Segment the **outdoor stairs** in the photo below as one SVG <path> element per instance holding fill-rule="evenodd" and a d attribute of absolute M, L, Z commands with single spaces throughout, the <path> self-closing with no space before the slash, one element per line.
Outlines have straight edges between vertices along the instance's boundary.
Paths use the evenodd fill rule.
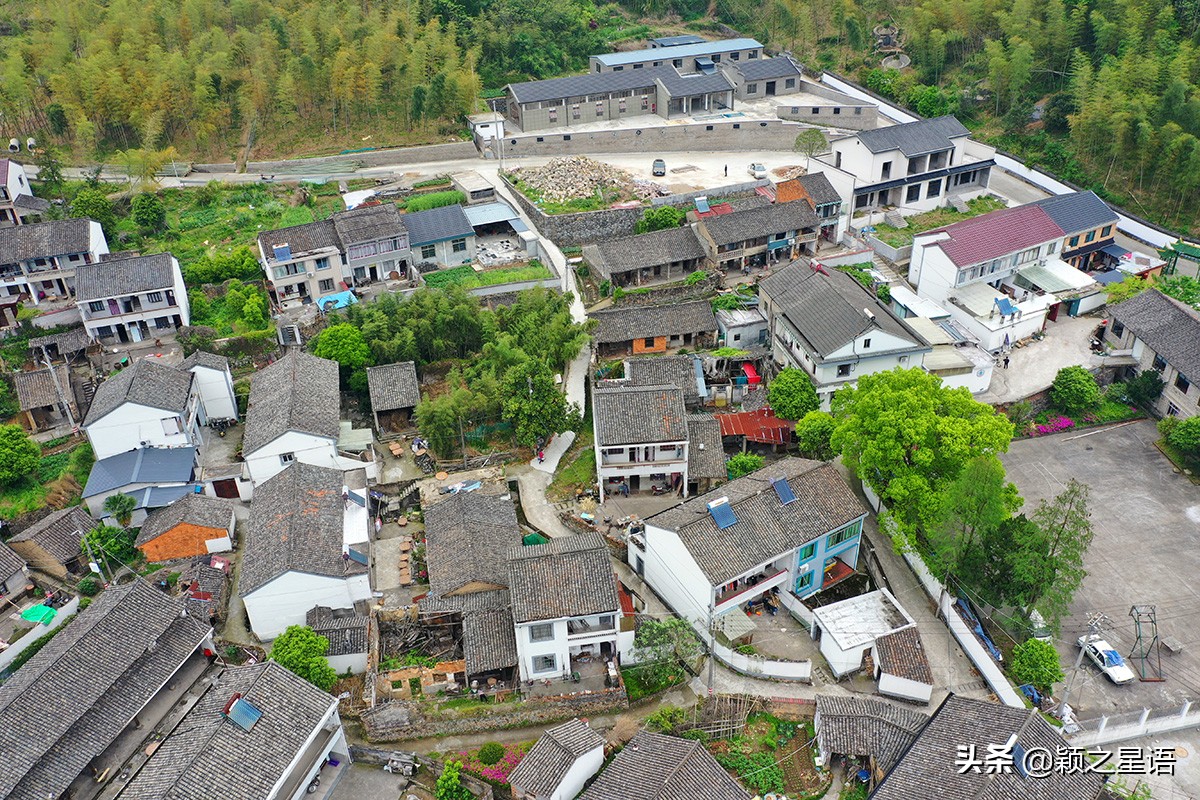
<path fill-rule="evenodd" d="M 872 265 L 875 270 L 886 277 L 889 285 L 902 285 L 906 284 L 906 280 L 898 271 L 894 264 L 877 253 L 873 253 L 872 261 Z"/>

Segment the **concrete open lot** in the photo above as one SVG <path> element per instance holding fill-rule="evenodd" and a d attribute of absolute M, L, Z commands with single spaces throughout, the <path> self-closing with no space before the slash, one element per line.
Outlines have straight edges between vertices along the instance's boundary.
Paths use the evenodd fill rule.
<path fill-rule="evenodd" d="M 1070 702 L 1082 719 L 1144 708 L 1178 707 L 1187 699 L 1200 698 L 1200 635 L 1196 622 L 1200 609 L 1200 488 L 1173 470 L 1172 464 L 1153 446 L 1158 436 L 1154 422 L 1140 421 L 1095 431 L 1017 441 L 1003 458 L 1010 478 L 1025 497 L 1025 512 L 1031 514 L 1040 499 L 1054 497 L 1072 477 L 1090 486 L 1090 510 L 1096 536 L 1084 561 L 1088 574 L 1077 593 L 1057 643 L 1069 681 L 1078 652 L 1075 640 L 1086 631 L 1089 616 L 1099 611 L 1109 617 L 1103 634 L 1124 656 L 1129 654 L 1136 638 L 1129 608 L 1136 603 L 1156 605 L 1160 635 L 1171 635 L 1184 644 L 1184 651 L 1174 656 L 1163 650 L 1162 665 L 1167 680 L 1115 686 L 1086 663 L 1074 677 Z"/>

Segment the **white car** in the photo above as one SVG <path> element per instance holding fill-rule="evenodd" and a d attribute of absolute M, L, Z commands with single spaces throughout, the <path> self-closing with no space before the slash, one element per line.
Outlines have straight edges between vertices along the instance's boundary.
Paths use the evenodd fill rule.
<path fill-rule="evenodd" d="M 1078 644 L 1102 672 L 1115 684 L 1120 685 L 1133 682 L 1136 676 L 1119 653 L 1105 640 L 1096 635 L 1090 636 L 1085 635 L 1078 638 Z"/>
<path fill-rule="evenodd" d="M 760 163 L 753 163 L 748 168 L 748 172 L 754 179 L 765 179 L 767 176 L 767 172 L 764 165 Z"/>

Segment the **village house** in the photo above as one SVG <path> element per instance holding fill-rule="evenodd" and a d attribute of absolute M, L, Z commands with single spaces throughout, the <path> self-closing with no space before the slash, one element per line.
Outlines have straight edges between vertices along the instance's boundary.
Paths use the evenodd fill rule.
<path fill-rule="evenodd" d="M 419 384 L 414 361 L 370 367 L 366 371 L 372 415 L 376 431 L 381 435 L 388 431 L 402 430 L 410 426 L 415 408 L 421 401 Z"/>
<path fill-rule="evenodd" d="M 26 561 L 6 544 L 0 543 L 0 597 L 9 598 L 20 595 L 24 590 L 28 582 L 26 571 Z"/>
<path fill-rule="evenodd" d="M 407 277 L 406 223 L 396 206 L 390 202 L 377 205 L 363 206 L 344 212 L 334 214 L 330 219 L 338 240 L 342 257 L 342 276 L 350 280 L 341 283 L 327 275 L 318 278 L 317 296 L 328 295 L 329 283 L 333 279 L 333 288 L 341 289 L 387 279 L 394 275 Z"/>
<path fill-rule="evenodd" d="M 622 749 L 581 796 L 579 800 L 664 800 L 668 798 L 702 798 L 706 800 L 750 800 L 750 796 L 711 755 L 702 742 L 658 734 L 642 730 Z"/>
<path fill-rule="evenodd" d="M 605 739 L 580 719 L 574 719 L 545 731 L 507 778 L 514 800 L 574 800 L 588 780 L 600 770 L 604 762 Z"/>
<path fill-rule="evenodd" d="M 89 339 L 106 343 L 138 342 L 159 337 L 191 323 L 188 295 L 178 261 L 168 252 L 153 255 L 108 257 L 99 263 L 79 266 L 75 275 L 76 301 Z"/>
<path fill-rule="evenodd" d="M 165 365 L 153 359 L 136 359 L 120 372 L 104 381 L 97 390 L 82 425 L 96 458 L 101 460 L 125 451 L 148 447 L 161 448 L 197 446 L 202 443 L 199 397 L 192 391 L 193 376 L 190 372 Z"/>
<path fill-rule="evenodd" d="M 876 637 L 873 647 L 872 660 L 879 693 L 885 695 L 912 702 L 928 703 L 932 697 L 933 677 L 927 655 L 916 625 Z"/>
<path fill-rule="evenodd" d="M 24 412 L 27 425 L 31 431 L 38 431 L 64 424 L 70 425 L 79 423 L 79 415 L 71 382 L 70 372 L 64 365 L 50 368 L 13 373 L 13 384 L 19 410 Z"/>
<path fill-rule="evenodd" d="M 370 618 L 354 608 L 332 608 L 318 605 L 307 612 L 306 625 L 319 635 L 323 636 L 329 641 L 329 648 L 324 658 L 338 674 L 350 673 L 361 674 L 367 671 L 369 648 L 369 634 Z"/>
<path fill-rule="evenodd" d="M 72 362 L 83 356 L 86 350 L 91 344 L 85 329 L 80 325 L 58 333 L 30 338 L 28 343 L 30 352 L 34 359 L 40 363 Z"/>
<path fill-rule="evenodd" d="M 203 351 L 196 351 L 184 359 L 179 368 L 193 374 L 192 390 L 199 398 L 204 422 L 215 419 L 236 420 L 238 416 L 236 395 L 228 358 Z"/>
<path fill-rule="evenodd" d="M 8 546 L 33 568 L 62 580 L 66 579 L 69 574 L 86 572 L 81 545 L 82 538 L 100 524 L 80 506 L 71 506 L 64 509 L 55 511 L 12 536 L 7 542 Z"/>
<path fill-rule="evenodd" d="M 756 306 L 736 309 L 723 309 L 716 311 L 716 316 L 719 335 L 719 341 L 722 346 L 738 349 L 744 349 L 752 347 L 770 347 L 768 322 L 762 312 Z"/>
<path fill-rule="evenodd" d="M 805 613 L 801 600 L 855 574 L 862 526 L 867 510 L 831 464 L 790 457 L 645 519 L 645 532 L 630 537 L 629 563 L 681 618 L 687 619 L 706 641 L 723 614 L 743 614 L 743 607 L 769 592 L 788 608 Z"/>
<path fill-rule="evenodd" d="M 708 300 L 698 300 L 678 304 L 658 306 L 628 305 L 593 312 L 588 318 L 596 321 L 593 337 L 599 356 L 605 357 L 662 353 L 679 348 L 701 349 L 710 345 L 715 339 L 717 329 L 716 320 Z"/>
<path fill-rule="evenodd" d="M 863 668 L 865 656 L 872 651 L 878 639 L 914 626 L 915 622 L 908 613 L 886 589 L 880 589 L 813 609 L 810 631 L 812 638 L 819 643 L 821 651 L 837 680 Z"/>
<path fill-rule="evenodd" d="M 233 504 L 192 492 L 167 506 L 150 512 L 139 529 L 136 545 L 149 562 L 162 562 L 214 553 L 231 551 L 233 547 L 235 521 Z"/>
<path fill-rule="evenodd" d="M 681 491 L 686 495 L 688 479 L 689 434 L 682 390 L 674 385 L 622 386 L 598 386 L 593 392 L 593 423 L 595 458 L 601 500 L 612 493 L 645 491 L 653 485 L 659 493 Z"/>
<path fill-rule="evenodd" d="M 450 174 L 451 182 L 455 189 L 462 192 L 466 197 L 467 206 L 483 203 L 493 203 L 496 199 L 495 187 L 479 173 L 473 170 Z"/>
<path fill-rule="evenodd" d="M 1042 209 L 1063 232 L 1064 238 L 1058 258 L 1079 270 L 1089 271 L 1099 268 L 1112 258 L 1110 251 L 1125 253 L 1125 248 L 1117 247 L 1114 242 L 1119 216 L 1091 190 L 1048 197 L 1029 204 Z"/>
<path fill-rule="evenodd" d="M 1165 295 L 1155 289 L 1149 289 L 1114 306 L 1110 312 L 1111 324 L 1105 340 L 1118 352 L 1129 352 L 1136 364 L 1127 370 L 1132 374 L 1151 370 L 1159 372 L 1165 385 L 1161 396 L 1153 402 L 1153 409 L 1158 415 L 1185 418 L 1196 416 L 1200 402 L 1200 387 L 1196 393 L 1191 391 L 1191 379 L 1200 379 L 1200 312 L 1186 304 Z"/>
<path fill-rule="evenodd" d="M 688 473 L 687 496 L 710 491 L 729 477 L 722 441 L 721 425 L 717 417 L 709 414 L 689 414 L 687 418 L 688 436 Z"/>
<path fill-rule="evenodd" d="M 840 241 L 849 221 L 842 213 L 842 197 L 822 171 L 803 175 L 779 183 L 774 186 L 776 203 L 804 202 L 812 209 L 818 220 L 818 239 L 836 243 Z"/>
<path fill-rule="evenodd" d="M 589 71 L 596 74 L 627 71 L 666 66 L 671 66 L 686 74 L 702 73 L 711 74 L 715 72 L 718 64 L 757 60 L 764 57 L 764 46 L 752 38 L 735 38 L 675 45 L 668 50 L 658 47 L 629 51 L 622 51 L 590 56 Z"/>
<path fill-rule="evenodd" d="M 607 282 L 619 287 L 640 286 L 681 280 L 704 265 L 705 251 L 691 225 L 633 236 L 605 240 L 582 247 L 582 257 L 594 272 L 597 283 Z"/>
<path fill-rule="evenodd" d="M 788 56 L 782 55 L 777 57 L 740 60 L 727 60 L 720 63 L 719 69 L 733 85 L 736 99 L 744 101 L 753 101 L 777 96 L 794 94 L 802 90 L 802 71 L 800 66 Z"/>
<path fill-rule="evenodd" d="M 876 783 L 893 768 L 929 720 L 926 714 L 888 702 L 866 697 L 817 694 L 816 709 L 813 722 L 816 735 L 817 761 L 822 765 L 830 765 L 836 756 L 865 759 L 872 783 Z"/>
<path fill-rule="evenodd" d="M 39 222 L 50 207 L 49 202 L 32 194 L 28 178 L 23 165 L 9 159 L 0 159 L 0 227 L 29 224 Z"/>
<path fill-rule="evenodd" d="M 802 253 L 811 255 L 816 253 L 818 232 L 820 221 L 807 203 L 794 202 L 769 205 L 705 217 L 697 225 L 697 234 L 706 252 L 707 263 L 710 267 L 730 272 L 757 267 L 769 266 L 782 260 L 787 261 Z"/>
<path fill-rule="evenodd" d="M 137 501 L 130 523 L 134 528 L 140 526 L 152 510 L 168 506 L 188 494 L 196 491 L 197 450 L 193 447 L 146 447 L 127 451 L 98 460 L 94 463 L 82 492 L 83 503 L 96 518 L 106 520 L 112 515 L 104 508 L 105 500 L 116 494 L 129 494 Z"/>
<path fill-rule="evenodd" d="M 202 619 L 207 619 L 213 624 L 226 618 L 229 588 L 229 576 L 231 564 L 228 558 L 218 554 L 194 557 L 182 567 L 177 586 L 189 612 L 196 614 Z"/>
<path fill-rule="evenodd" d="M 448 267 L 471 263 L 475 258 L 476 244 L 475 231 L 462 206 L 454 204 L 404 215 L 403 221 L 409 233 L 413 264 L 435 264 Z"/>
<path fill-rule="evenodd" d="M 619 382 L 604 383 L 600 385 L 653 386 L 671 385 L 683 390 L 684 405 L 690 409 L 702 405 L 706 399 L 707 393 L 704 374 L 698 358 L 693 355 L 673 355 L 671 356 L 651 356 L 628 358 L 624 361 L 624 379 Z"/>
<path fill-rule="evenodd" d="M 206 668 L 215 649 L 209 624 L 183 612 L 183 600 L 169 597 L 145 581 L 137 580 L 107 589 L 0 687 L 0 752 L 4 752 L 4 769 L 0 771 L 0 795 L 11 800 L 39 800 L 96 796 L 98 783 L 119 772 L 126 759 L 179 703 Z M 189 747 L 193 737 L 175 737 Z"/>
<path fill-rule="evenodd" d="M 0 227 L 0 296 L 24 299 L 36 306 L 46 299 L 68 299 L 74 296 L 76 272 L 80 266 L 97 263 L 110 251 L 100 223 L 86 219 L 65 219 L 26 225 Z"/>
<path fill-rule="evenodd" d="M 774 359 L 779 365 L 802 369 L 811 378 L 823 408 L 827 409 L 834 392 L 846 385 L 853 385 L 859 377 L 897 368 L 918 367 L 932 347 L 873 293 L 845 272 L 816 265 L 809 269 L 794 263 L 774 273 L 760 283 L 760 309 L 766 316 L 771 333 L 771 347 Z"/>

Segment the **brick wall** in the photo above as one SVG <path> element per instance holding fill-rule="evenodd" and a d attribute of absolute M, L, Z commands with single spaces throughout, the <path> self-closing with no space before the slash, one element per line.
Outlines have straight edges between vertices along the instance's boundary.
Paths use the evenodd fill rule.
<path fill-rule="evenodd" d="M 654 338 L 652 347 L 646 345 L 646 340 L 641 338 L 633 340 L 633 351 L 634 355 L 639 355 L 651 353 L 659 353 L 667 351 L 667 337 L 663 336 Z"/>
<path fill-rule="evenodd" d="M 224 529 L 205 527 L 187 523 L 180 523 L 162 535 L 146 543 L 138 548 L 150 562 L 160 562 L 208 554 L 208 550 L 205 543 L 209 540 L 228 536 L 228 531 Z"/>

